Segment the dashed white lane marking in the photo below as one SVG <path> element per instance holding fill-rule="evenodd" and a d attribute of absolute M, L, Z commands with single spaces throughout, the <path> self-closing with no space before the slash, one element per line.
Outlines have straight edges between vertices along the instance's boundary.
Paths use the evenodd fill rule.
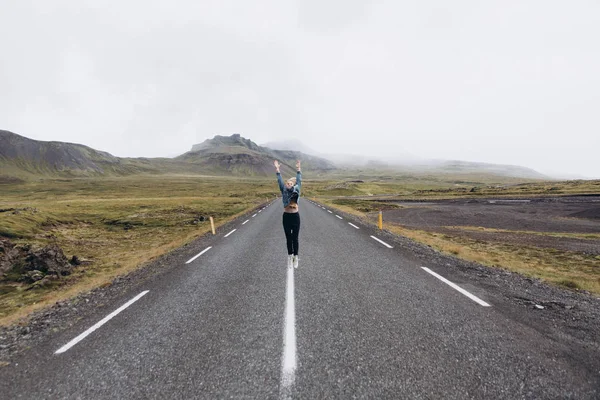
<path fill-rule="evenodd" d="M 148 293 L 150 291 L 144 291 L 126 303 L 97 323 L 68 343 L 55 352 L 55 354 L 60 354 L 65 352 L 85 338 L 103 325 L 135 302 Z"/>
<path fill-rule="evenodd" d="M 244 225 L 248 222 L 250 221 L 248 220 L 247 220 L 241 224 Z"/>
<path fill-rule="evenodd" d="M 393 248 L 393 247 L 383 241 L 379 239 L 374 236 L 371 235 L 371 239 L 372 238 L 377 241 L 389 248 Z"/>
<path fill-rule="evenodd" d="M 212 246 L 211 246 L 207 248 L 186 262 L 186 264 L 189 264 L 212 248 Z"/>
<path fill-rule="evenodd" d="M 357 229 L 361 229 L 359 227 L 351 223 L 348 224 Z"/>
<path fill-rule="evenodd" d="M 258 213 L 262 212 L 262 209 L 258 211 Z"/>
<path fill-rule="evenodd" d="M 233 230 L 224 236 L 226 238 L 237 230 L 238 229 L 233 229 Z"/>
<path fill-rule="evenodd" d="M 294 268 L 287 268 L 286 301 L 284 320 L 282 365 L 280 388 L 280 399 L 291 399 L 291 393 L 295 378 L 296 362 L 296 344 L 295 321 L 294 277 Z"/>
<path fill-rule="evenodd" d="M 333 212 L 329 210 L 326 210 L 330 213 L 333 214 Z"/>
<path fill-rule="evenodd" d="M 489 304 L 472 294 L 440 275 L 425 267 L 420 267 L 424 270 L 450 286 L 464 295 L 468 297 L 482 306 L 486 307 L 490 307 L 490 304 Z"/>
<path fill-rule="evenodd" d="M 255 214 L 251 217 L 253 218 L 256 217 L 257 214 Z"/>
<path fill-rule="evenodd" d="M 343 219 L 341 216 L 337 215 L 336 216 L 337 218 L 342 219 Z"/>

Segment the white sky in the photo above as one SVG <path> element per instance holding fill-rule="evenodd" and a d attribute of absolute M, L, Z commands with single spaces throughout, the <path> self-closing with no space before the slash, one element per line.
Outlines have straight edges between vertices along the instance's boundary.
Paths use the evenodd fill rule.
<path fill-rule="evenodd" d="M 37 140 L 56 140 L 80 143 L 121 156 L 174 156 L 215 135 L 238 133 L 258 143 L 295 139 L 323 153 L 349 153 L 389 156 L 393 154 L 522 165 L 544 172 L 600 177 L 600 7 L 599 1 L 400 1 L 309 0 L 287 1 L 203 1 L 0 0 L 0 127 Z"/>

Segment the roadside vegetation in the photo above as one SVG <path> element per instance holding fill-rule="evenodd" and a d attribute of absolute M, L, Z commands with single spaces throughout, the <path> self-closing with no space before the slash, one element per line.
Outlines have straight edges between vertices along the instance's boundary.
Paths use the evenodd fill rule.
<path fill-rule="evenodd" d="M 115 277 L 125 274 L 151 260 L 181 246 L 210 231 L 209 216 L 214 217 L 217 227 L 275 197 L 277 188 L 273 181 L 191 176 L 136 176 L 105 179 L 44 179 L 22 183 L 1 185 L 2 197 L 0 201 L 0 237 L 8 238 L 16 246 L 39 248 L 53 244 L 58 245 L 69 260 L 75 255 L 80 263 L 68 276 L 59 276 L 43 287 L 15 279 L 0 279 L 0 324 L 10 323 L 34 310 L 93 288 L 110 283 Z"/>

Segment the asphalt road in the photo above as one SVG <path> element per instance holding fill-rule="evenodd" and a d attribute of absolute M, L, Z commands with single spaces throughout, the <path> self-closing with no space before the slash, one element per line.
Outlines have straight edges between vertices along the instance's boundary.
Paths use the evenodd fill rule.
<path fill-rule="evenodd" d="M 280 200 L 253 216 L 237 221 L 234 227 L 202 242 L 167 273 L 147 283 L 143 290 L 127 293 L 52 337 L 46 343 L 23 354 L 19 362 L 0 369 L 0 399 L 105 399 L 280 398 L 509 399 L 599 398 L 600 372 L 579 361 L 577 351 L 510 316 L 501 296 L 468 281 L 454 282 L 476 298 L 470 298 L 422 268 L 429 265 L 398 246 L 391 248 L 373 238 L 377 232 L 329 212 L 305 199 L 301 203 L 300 268 L 288 270 Z M 128 302 L 128 307 L 63 352 L 55 352 Z M 443 278 L 445 270 L 432 270 Z"/>

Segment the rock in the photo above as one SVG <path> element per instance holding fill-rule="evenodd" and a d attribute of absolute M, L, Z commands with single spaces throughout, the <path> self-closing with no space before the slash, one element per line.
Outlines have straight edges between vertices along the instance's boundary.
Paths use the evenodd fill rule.
<path fill-rule="evenodd" d="M 38 250 L 34 250 L 30 245 L 15 245 L 8 239 L 4 238 L 0 238 L 0 279 L 16 281 L 24 281 L 32 283 L 42 280 L 45 275 L 53 275 L 57 277 L 71 274 L 73 266 L 67 259 L 59 245 L 53 244 Z"/>
<path fill-rule="evenodd" d="M 9 239 L 5 238 L 0 238 L 0 277 L 2 277 L 13 269 L 14 265 L 18 263 L 23 254 L 20 248 L 15 246 Z"/>
<path fill-rule="evenodd" d="M 75 255 L 74 254 L 69 262 L 69 263 L 74 266 L 77 266 L 81 264 L 81 262 L 77 256 Z"/>
<path fill-rule="evenodd" d="M 48 287 L 51 285 L 52 281 L 51 277 L 47 276 L 44 277 L 44 278 L 34 283 L 28 288 L 25 290 L 32 290 L 44 288 Z"/>
<path fill-rule="evenodd" d="M 41 271 L 37 270 L 32 270 L 34 271 L 29 271 L 24 275 L 25 279 L 28 283 L 33 283 L 42 280 L 45 276 Z"/>
<path fill-rule="evenodd" d="M 37 251 L 30 251 L 27 257 L 29 268 L 33 268 L 46 273 L 60 276 L 70 275 L 72 268 L 72 266 L 67 259 L 62 250 L 57 244 L 52 244 Z"/>

